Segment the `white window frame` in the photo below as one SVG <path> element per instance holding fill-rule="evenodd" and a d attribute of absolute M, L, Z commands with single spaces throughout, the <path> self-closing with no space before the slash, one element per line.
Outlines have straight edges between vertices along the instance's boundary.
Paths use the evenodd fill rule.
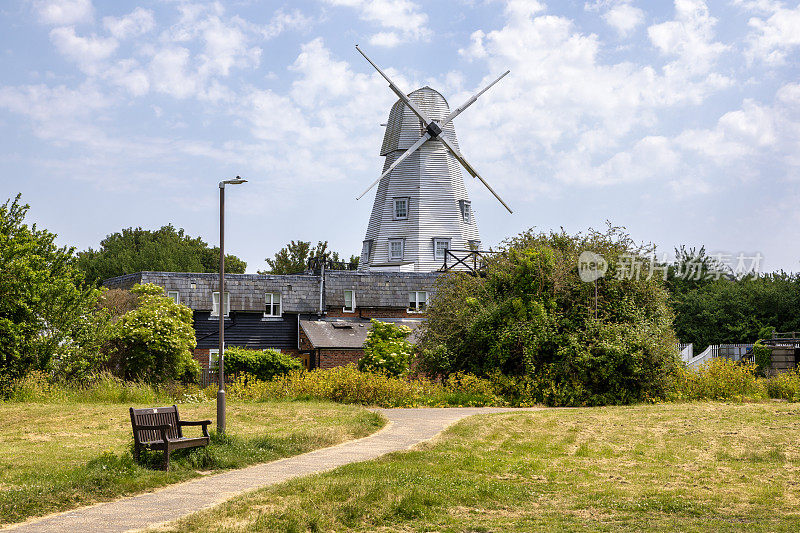
<path fill-rule="evenodd" d="M 180 295 L 179 291 L 175 290 L 176 291 L 167 291 L 167 296 L 173 300 L 176 304 L 180 304 Z"/>
<path fill-rule="evenodd" d="M 215 317 L 219 317 L 219 291 L 213 291 L 212 294 L 212 305 L 211 316 Z M 230 315 L 230 293 L 225 291 L 225 300 L 223 308 L 224 316 L 227 317 Z"/>
<path fill-rule="evenodd" d="M 355 290 L 344 290 L 344 301 L 343 312 L 348 313 L 354 313 L 356 308 L 356 295 Z M 350 292 L 350 302 L 351 304 L 348 308 L 347 303 L 347 296 Z"/>
<path fill-rule="evenodd" d="M 393 213 L 393 220 L 407 220 L 409 215 L 410 201 L 408 197 L 394 197 L 393 200 L 393 207 L 392 205 Z M 398 215 L 398 202 L 403 202 L 405 206 L 405 215 Z"/>
<path fill-rule="evenodd" d="M 264 316 L 265 318 L 272 317 L 282 317 L 282 298 L 280 292 L 269 292 L 265 294 L 265 307 Z M 278 314 L 273 314 L 275 303 L 275 295 L 277 298 Z M 270 310 L 267 313 L 267 307 Z"/>
<path fill-rule="evenodd" d="M 372 254 L 373 242 L 372 240 L 365 240 L 362 244 L 361 262 L 369 262 Z"/>
<path fill-rule="evenodd" d="M 446 255 L 446 250 L 449 250 L 450 248 L 451 239 L 447 238 L 433 238 L 434 259 L 439 260 L 444 260 Z M 439 252 L 438 245 L 441 243 L 445 244 L 445 247 L 440 255 Z"/>
<path fill-rule="evenodd" d="M 465 223 L 470 223 L 472 215 L 471 210 L 471 202 L 467 200 L 459 200 L 459 206 L 460 208 L 462 221 Z"/>
<path fill-rule="evenodd" d="M 405 239 L 389 239 L 389 261 L 402 261 L 404 257 Z M 392 247 L 393 243 L 400 243 L 400 256 L 396 257 L 393 253 Z"/>
<path fill-rule="evenodd" d="M 425 312 L 427 308 L 428 296 L 427 291 L 411 291 L 409 294 L 409 304 L 408 313 L 421 313 Z M 424 295 L 421 299 L 420 295 Z M 420 303 L 422 303 L 422 307 L 420 307 Z"/>
<path fill-rule="evenodd" d="M 219 349 L 209 349 L 208 368 L 210 369 L 219 369 Z"/>

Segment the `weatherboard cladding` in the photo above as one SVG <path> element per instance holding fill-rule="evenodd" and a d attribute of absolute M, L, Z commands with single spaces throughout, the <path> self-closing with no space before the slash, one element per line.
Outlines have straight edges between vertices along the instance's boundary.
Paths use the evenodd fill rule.
<path fill-rule="evenodd" d="M 413 262 L 415 272 L 429 272 L 437 270 L 442 266 L 442 260 L 434 257 L 434 238 L 450 238 L 450 249 L 469 249 L 469 241 L 480 241 L 474 210 L 470 215 L 469 223 L 463 221 L 459 201 L 469 201 L 459 163 L 439 140 L 429 140 L 385 177 L 379 183 L 365 238 L 373 242 L 372 251 L 367 261 L 362 260 L 361 269 L 366 270 L 374 266 L 391 264 L 389 239 L 404 238 L 403 262 Z M 390 113 L 381 154 L 386 156 L 383 172 L 410 146 L 417 141 L 422 132 L 420 121 L 406 105 L 398 100 Z M 444 98 L 432 89 L 426 87 L 410 93 L 409 98 L 433 120 L 443 120 L 449 113 L 449 108 Z M 408 217 L 399 221 L 394 218 L 394 198 L 409 198 Z M 443 134 L 457 146 L 452 122 L 444 128 Z"/>
<path fill-rule="evenodd" d="M 287 314 L 277 318 L 264 318 L 262 313 L 244 312 L 233 312 L 225 321 L 225 336 L 226 346 L 239 346 L 257 349 L 274 348 L 285 350 L 297 348 L 297 340 L 298 314 Z M 218 316 L 211 316 L 209 311 L 195 311 L 194 316 L 194 325 L 197 341 L 197 348 L 213 349 L 219 347 L 219 321 Z"/>
<path fill-rule="evenodd" d="M 325 275 L 324 306 L 344 307 L 344 290 L 356 290 L 356 306 L 361 307 L 390 308 L 407 308 L 409 301 L 409 293 L 413 291 L 426 291 L 433 294 L 437 273 L 362 272 L 358 271 L 328 271 Z M 226 292 L 230 293 L 230 307 L 232 312 L 243 311 L 263 314 L 265 307 L 265 292 L 280 292 L 283 313 L 316 313 L 319 309 L 320 275 L 294 275 L 225 274 Z M 167 291 L 179 291 L 180 302 L 196 311 L 210 312 L 212 308 L 212 293 L 218 291 L 219 278 L 217 274 L 157 272 L 142 272 L 110 279 L 103 282 L 106 287 L 128 289 L 136 283 L 151 283 L 161 286 Z"/>

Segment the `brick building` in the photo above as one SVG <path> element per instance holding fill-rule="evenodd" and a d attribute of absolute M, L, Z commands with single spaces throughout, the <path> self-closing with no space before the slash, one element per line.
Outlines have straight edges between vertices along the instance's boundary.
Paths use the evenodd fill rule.
<path fill-rule="evenodd" d="M 239 346 L 254 349 L 272 348 L 300 357 L 307 368 L 329 368 L 358 360 L 363 353 L 361 347 L 371 326 L 371 318 L 408 325 L 415 333 L 423 319 L 426 304 L 433 291 L 438 273 L 341 271 L 330 270 L 317 274 L 275 275 L 225 274 L 226 293 L 222 307 L 224 317 L 226 346 Z M 159 272 L 139 272 L 105 280 L 104 285 L 109 288 L 130 289 L 135 283 L 151 283 L 163 287 L 167 295 L 192 309 L 197 340 L 195 356 L 204 368 L 214 367 L 218 352 L 220 299 L 218 290 L 219 274 Z"/>

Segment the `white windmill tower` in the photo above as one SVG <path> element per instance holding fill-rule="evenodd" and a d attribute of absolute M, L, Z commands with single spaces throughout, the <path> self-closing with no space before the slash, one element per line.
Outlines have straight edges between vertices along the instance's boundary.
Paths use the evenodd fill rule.
<path fill-rule="evenodd" d="M 442 268 L 446 250 L 480 250 L 480 236 L 461 173 L 460 166 L 479 179 L 511 214 L 511 209 L 465 159 L 460 153 L 452 121 L 481 95 L 506 75 L 507 71 L 452 112 L 442 94 L 426 86 L 407 95 L 396 86 L 389 77 L 356 46 L 358 50 L 389 84 L 390 89 L 400 98 L 391 109 L 380 154 L 385 157 L 384 172 L 357 199 L 362 197 L 378 183 L 378 187 L 363 246 L 358 269 L 427 272 Z"/>

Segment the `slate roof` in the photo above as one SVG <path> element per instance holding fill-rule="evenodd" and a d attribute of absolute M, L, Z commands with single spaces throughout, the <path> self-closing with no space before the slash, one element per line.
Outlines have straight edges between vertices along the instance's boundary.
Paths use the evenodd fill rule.
<path fill-rule="evenodd" d="M 352 319 L 325 319 L 323 320 L 300 320 L 300 327 L 314 348 L 358 349 L 362 347 L 372 326 L 370 320 Z M 380 319 L 384 322 L 390 322 L 410 327 L 412 331 L 409 341 L 415 342 L 419 332 L 419 328 L 422 323 L 422 319 Z"/>
<path fill-rule="evenodd" d="M 403 308 L 409 305 L 409 291 L 426 291 L 432 294 L 438 273 L 335 271 L 325 273 L 323 300 L 323 307 L 342 307 L 344 303 L 344 290 L 356 290 L 356 306 L 364 308 Z M 321 276 L 310 274 L 283 275 L 239 274 L 225 274 L 226 292 L 230 293 L 231 311 L 264 312 L 265 293 L 280 293 L 283 313 L 318 313 L 320 305 Z M 105 287 L 127 289 L 138 283 L 151 283 L 164 287 L 165 291 L 178 291 L 181 303 L 197 311 L 210 311 L 212 307 L 212 293 L 218 290 L 218 273 L 200 273 L 150 272 L 146 271 L 104 280 Z"/>

